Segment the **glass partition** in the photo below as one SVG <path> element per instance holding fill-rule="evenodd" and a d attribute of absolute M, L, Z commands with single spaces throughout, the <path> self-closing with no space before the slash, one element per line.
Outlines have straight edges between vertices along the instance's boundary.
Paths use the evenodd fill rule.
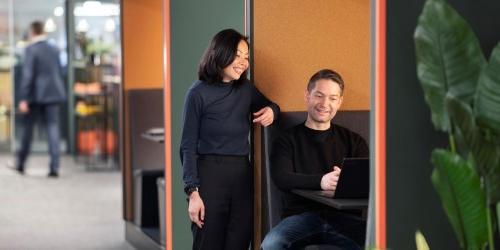
<path fill-rule="evenodd" d="M 68 16 L 68 25 L 69 63 L 70 67 L 69 74 L 69 82 L 72 93 L 70 97 L 70 129 L 72 136 L 70 140 L 71 149 L 77 160 L 81 160 L 91 167 L 96 167 L 104 165 L 117 166 L 118 156 L 117 132 L 118 128 L 118 103 L 119 89 L 121 81 L 120 8 L 118 0 L 112 1 L 71 1 L 67 2 L 67 8 L 71 10 L 72 15 Z"/>
<path fill-rule="evenodd" d="M 61 60 L 64 67 L 67 63 L 67 56 L 64 4 L 63 0 L 47 0 L 43 1 L 33 0 L 0 0 L 0 103 L 0 150 L 5 152 L 13 151 L 17 148 L 20 137 L 21 117 L 16 111 L 16 107 L 18 100 L 18 91 L 22 76 L 21 72 L 24 55 L 24 49 L 29 44 L 27 36 L 30 23 L 34 21 L 41 21 L 45 23 L 45 29 L 49 42 L 59 48 Z M 44 152 L 47 151 L 46 136 L 41 126 L 37 124 L 34 130 L 34 134 L 32 146 L 32 151 Z M 62 111 L 61 122 L 62 126 L 61 141 L 61 150 L 65 151 L 67 147 L 66 139 L 67 137 L 67 126 L 65 126 L 67 119 L 67 112 Z"/>
<path fill-rule="evenodd" d="M 68 103 L 61 108 L 61 151 L 74 153 L 75 159 L 84 161 L 89 166 L 103 165 L 116 167 L 118 160 L 118 110 L 121 81 L 121 55 L 120 0 L 89 1 L 73 0 L 0 0 L 0 151 L 14 152 L 19 144 L 21 123 L 22 116 L 15 111 L 18 100 L 18 89 L 22 77 L 21 72 L 25 47 L 28 45 L 27 36 L 30 23 L 36 20 L 44 22 L 49 42 L 59 48 L 68 95 Z M 47 152 L 46 134 L 38 122 L 35 128 L 32 146 L 32 151 Z"/>

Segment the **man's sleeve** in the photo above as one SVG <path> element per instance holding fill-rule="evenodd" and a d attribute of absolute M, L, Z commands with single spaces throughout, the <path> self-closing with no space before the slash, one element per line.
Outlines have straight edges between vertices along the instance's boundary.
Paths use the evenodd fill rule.
<path fill-rule="evenodd" d="M 369 150 L 368 146 L 366 142 L 360 135 L 356 134 L 355 134 L 352 145 L 353 145 L 353 157 L 369 157 Z"/>
<path fill-rule="evenodd" d="M 282 190 L 299 189 L 321 189 L 321 179 L 323 175 L 311 175 L 298 173 L 294 171 L 294 166 L 293 143 L 283 135 L 275 141 L 272 149 L 271 160 L 271 175 L 276 185 Z"/>
<path fill-rule="evenodd" d="M 22 68 L 22 79 L 21 81 L 19 99 L 22 101 L 26 101 L 30 95 L 31 94 L 35 69 L 35 58 L 32 51 L 30 47 L 27 47 L 25 51 L 25 55 Z"/>

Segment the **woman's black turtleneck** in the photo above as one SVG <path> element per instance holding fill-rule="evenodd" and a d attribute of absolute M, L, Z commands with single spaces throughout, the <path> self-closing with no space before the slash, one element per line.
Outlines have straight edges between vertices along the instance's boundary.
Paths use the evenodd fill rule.
<path fill-rule="evenodd" d="M 258 90 L 253 84 L 248 81 L 236 86 L 231 83 L 217 83 L 209 84 L 203 81 L 196 81 L 188 91 L 185 101 L 185 108 L 183 116 L 183 128 L 180 149 L 180 155 L 183 166 L 183 178 L 185 186 L 199 186 L 197 166 L 197 156 L 203 154 L 228 155 L 245 156 L 249 154 L 249 143 L 248 138 L 251 125 L 251 113 L 259 110 L 264 107 L 268 106 L 272 108 L 274 113 L 274 119 L 278 118 L 279 110 L 279 106 L 270 101 L 263 95 Z"/>

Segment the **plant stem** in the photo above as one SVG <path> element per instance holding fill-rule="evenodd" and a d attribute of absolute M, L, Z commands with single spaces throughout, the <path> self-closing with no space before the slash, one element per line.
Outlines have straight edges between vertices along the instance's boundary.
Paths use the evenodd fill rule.
<path fill-rule="evenodd" d="M 496 207 L 496 217 L 498 221 L 497 226 L 498 227 L 496 227 L 500 237 L 500 202 L 497 202 Z"/>
<path fill-rule="evenodd" d="M 452 153 L 456 153 L 455 139 L 454 138 L 453 134 L 450 133 L 449 136 L 449 140 L 451 151 Z"/>
<path fill-rule="evenodd" d="M 492 219 L 490 206 L 487 204 L 486 208 L 487 210 L 486 212 L 487 216 L 488 232 L 489 244 L 489 248 L 490 250 L 494 250 L 495 249 L 494 244 L 493 232 L 492 223 Z"/>

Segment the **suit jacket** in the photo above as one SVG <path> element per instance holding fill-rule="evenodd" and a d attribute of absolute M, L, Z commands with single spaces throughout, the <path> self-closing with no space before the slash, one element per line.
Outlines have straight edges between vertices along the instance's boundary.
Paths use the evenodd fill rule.
<path fill-rule="evenodd" d="M 60 103 L 66 101 L 66 93 L 62 77 L 61 67 L 59 59 L 59 53 L 58 49 L 51 45 L 47 41 L 43 40 L 34 43 L 25 48 L 25 57 L 23 65 L 23 71 L 20 89 L 20 100 L 25 100 L 32 104 L 41 104 Z"/>

